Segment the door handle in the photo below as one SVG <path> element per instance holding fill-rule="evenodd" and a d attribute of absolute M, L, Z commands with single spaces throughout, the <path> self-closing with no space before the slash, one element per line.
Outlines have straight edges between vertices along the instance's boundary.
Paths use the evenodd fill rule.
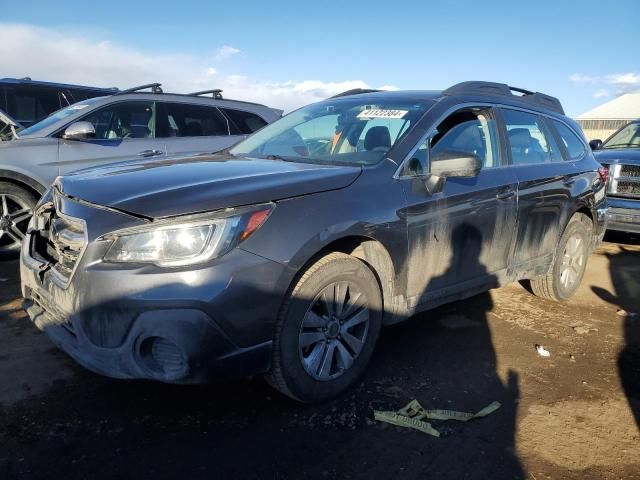
<path fill-rule="evenodd" d="M 568 176 L 564 176 L 563 179 L 563 183 L 567 186 L 572 186 L 574 183 L 575 185 L 576 180 L 574 177 Z"/>
<path fill-rule="evenodd" d="M 149 157 L 161 155 L 165 152 L 158 150 L 153 149 L 155 150 L 145 150 L 138 153 L 138 156 L 145 157 Z"/>
<path fill-rule="evenodd" d="M 507 200 L 511 198 L 515 197 L 516 193 L 514 189 L 509 189 L 509 190 L 496 194 L 496 199 L 501 200 Z"/>

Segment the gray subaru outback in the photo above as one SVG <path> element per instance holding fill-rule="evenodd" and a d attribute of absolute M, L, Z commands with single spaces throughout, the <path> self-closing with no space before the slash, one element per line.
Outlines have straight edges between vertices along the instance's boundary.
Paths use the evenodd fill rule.
<path fill-rule="evenodd" d="M 170 156 L 217 151 L 231 146 L 250 134 L 281 117 L 283 111 L 252 103 L 223 99 L 221 90 L 211 90 L 185 95 L 162 93 L 160 84 L 149 84 L 108 95 L 84 100 L 57 111 L 36 124 L 22 129 L 13 119 L 6 119 L 13 127 L 11 141 L 0 141 L 0 256 L 17 251 L 38 198 L 58 175 L 66 174 L 74 170 L 137 158 L 158 161 Z"/>
<path fill-rule="evenodd" d="M 443 91 L 377 92 L 344 95 L 302 108 L 269 125 L 231 149 L 217 154 L 151 163 L 130 162 L 59 177 L 40 202 L 23 245 L 21 257 L 22 291 L 29 316 L 54 342 L 87 368 L 110 377 L 189 383 L 263 373 L 273 386 L 295 399 L 308 402 L 324 400 L 345 391 L 362 374 L 374 350 L 382 325 L 393 324 L 419 312 L 518 280 L 536 295 L 560 301 L 570 298 L 580 284 L 589 255 L 604 234 L 606 214 L 605 176 L 575 122 L 565 116 L 558 100 L 546 95 L 488 82 L 465 82 Z"/>

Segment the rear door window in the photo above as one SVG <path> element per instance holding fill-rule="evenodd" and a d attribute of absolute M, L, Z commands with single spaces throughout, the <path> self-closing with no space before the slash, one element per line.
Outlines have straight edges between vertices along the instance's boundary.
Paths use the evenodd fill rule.
<path fill-rule="evenodd" d="M 163 103 L 159 103 L 158 114 L 158 136 L 164 138 L 187 137 L 218 136 L 229 136 L 229 125 L 227 120 L 217 108 L 208 106 L 177 103 Z"/>
<path fill-rule="evenodd" d="M 556 145 L 554 150 L 554 140 L 547 132 L 543 119 L 539 116 L 535 114 L 518 110 L 502 109 L 502 115 L 507 133 L 511 157 L 512 165 L 525 165 L 546 163 L 552 161 L 552 158 L 559 159 Z"/>
<path fill-rule="evenodd" d="M 566 149 L 570 161 L 571 160 L 577 160 L 583 157 L 586 152 L 586 149 L 583 143 L 573 131 L 563 123 L 555 120 L 552 121 Z"/>
<path fill-rule="evenodd" d="M 258 130 L 267 125 L 267 122 L 256 114 L 250 112 L 226 108 L 221 108 L 225 115 L 231 120 L 232 134 L 250 134 Z"/>

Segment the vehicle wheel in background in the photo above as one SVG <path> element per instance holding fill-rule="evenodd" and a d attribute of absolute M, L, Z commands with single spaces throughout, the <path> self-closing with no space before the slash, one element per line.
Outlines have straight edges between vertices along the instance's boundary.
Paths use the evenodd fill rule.
<path fill-rule="evenodd" d="M 297 400 L 310 403 L 324 401 L 339 394 L 353 384 L 363 372 L 372 354 L 380 331 L 382 319 L 382 298 L 376 276 L 360 259 L 341 253 L 332 253 L 321 258 L 308 268 L 299 279 L 285 301 L 280 313 L 273 348 L 271 371 L 266 377 L 268 382 L 283 393 Z"/>
<path fill-rule="evenodd" d="M 17 255 L 20 249 L 21 243 L 27 228 L 30 219 L 34 211 L 37 199 L 32 193 L 11 183 L 5 182 L 0 182 L 0 258 L 5 258 Z"/>

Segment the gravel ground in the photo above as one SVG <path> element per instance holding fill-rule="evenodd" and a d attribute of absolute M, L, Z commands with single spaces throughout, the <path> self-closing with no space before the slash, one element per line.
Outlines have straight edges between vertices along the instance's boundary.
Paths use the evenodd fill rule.
<path fill-rule="evenodd" d="M 9 479 L 248 478 L 291 479 L 316 478 L 460 478 L 497 479 L 505 478 L 558 479 L 640 478 L 640 314 L 640 278 L 640 238 L 624 235 L 608 235 L 607 241 L 591 258 L 580 291 L 570 302 L 558 304 L 533 297 L 517 284 L 428 312 L 400 325 L 385 329 L 367 374 L 358 385 L 342 397 L 320 406 L 299 405 L 271 390 L 260 378 L 205 386 L 172 386 L 139 381 L 117 381 L 95 375 L 74 364 L 31 325 L 20 307 L 17 261 L 0 262 L 0 479 Z M 415 397 L 425 407 L 475 412 L 497 399 L 503 406 L 489 416 L 466 423 L 432 421 L 441 438 L 373 421 L 373 410 L 397 410 Z M 541 344 L 552 354 L 547 358 L 537 355 L 534 345 Z"/>

